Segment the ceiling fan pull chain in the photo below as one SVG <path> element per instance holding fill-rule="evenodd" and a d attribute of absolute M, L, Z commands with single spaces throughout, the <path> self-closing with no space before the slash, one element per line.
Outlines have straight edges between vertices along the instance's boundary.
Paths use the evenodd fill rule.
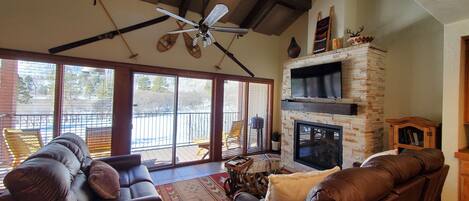
<path fill-rule="evenodd" d="M 101 6 L 108 18 L 110 20 L 121 39 L 124 43 L 126 47 L 130 53 L 129 59 L 136 59 L 138 55 L 138 54 L 133 52 L 130 46 L 127 41 L 119 30 L 118 26 L 117 25 L 108 11 L 102 1 L 103 0 L 98 0 Z"/>

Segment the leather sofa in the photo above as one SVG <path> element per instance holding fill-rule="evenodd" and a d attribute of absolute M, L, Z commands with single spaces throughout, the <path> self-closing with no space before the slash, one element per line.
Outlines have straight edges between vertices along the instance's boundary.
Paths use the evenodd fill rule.
<path fill-rule="evenodd" d="M 407 150 L 398 155 L 390 155 L 373 158 L 361 167 L 357 168 L 344 169 L 327 177 L 320 183 L 311 189 L 306 201 L 440 201 L 442 188 L 450 166 L 444 164 L 444 157 L 441 151 L 436 149 L 424 149 L 420 151 L 415 151 Z M 241 192 L 234 197 L 234 201 L 257 201 L 257 198 L 247 193 Z"/>
<path fill-rule="evenodd" d="M 87 145 L 78 135 L 70 134 L 64 134 L 54 139 L 48 144 L 37 152 L 32 155 L 21 164 L 6 175 L 3 181 L 8 190 L 0 196 L 0 201 L 84 201 L 101 200 L 92 190 L 89 186 L 87 180 L 87 171 L 92 160 Z M 125 155 L 98 159 L 107 163 L 117 170 L 119 174 L 120 190 L 120 197 L 116 200 L 149 201 L 157 201 L 161 200 L 154 186 L 147 168 L 141 164 L 141 160 L 140 155 Z"/>

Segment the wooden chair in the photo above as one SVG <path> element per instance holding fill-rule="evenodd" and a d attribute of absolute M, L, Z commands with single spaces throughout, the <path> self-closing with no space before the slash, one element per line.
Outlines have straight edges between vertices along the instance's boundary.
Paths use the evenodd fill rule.
<path fill-rule="evenodd" d="M 232 124 L 231 128 L 229 132 L 224 134 L 224 140 L 225 146 L 228 150 L 229 149 L 229 145 L 234 142 L 241 146 L 241 137 L 242 129 L 244 125 L 244 121 L 242 120 L 238 121 L 233 121 Z"/>
<path fill-rule="evenodd" d="M 32 154 L 36 152 L 43 147 L 43 144 L 39 129 L 23 129 L 3 128 L 3 136 L 9 152 L 13 158 L 12 167 L 18 166 L 22 161 L 26 159 Z"/>
<path fill-rule="evenodd" d="M 93 158 L 105 157 L 110 156 L 111 150 L 112 131 L 112 127 L 99 127 L 97 128 L 86 128 L 86 142 L 88 146 L 90 153 Z"/>

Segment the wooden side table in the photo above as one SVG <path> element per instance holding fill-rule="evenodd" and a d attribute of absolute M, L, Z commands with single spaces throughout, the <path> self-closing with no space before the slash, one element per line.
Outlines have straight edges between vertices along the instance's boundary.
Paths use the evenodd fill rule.
<path fill-rule="evenodd" d="M 253 163 L 253 159 L 248 157 L 241 156 L 237 156 L 231 159 L 230 159 L 224 164 L 228 174 L 229 174 L 229 178 L 224 182 L 224 189 L 227 196 L 230 197 L 234 196 L 238 191 L 245 191 L 246 187 L 245 188 L 245 183 L 244 176 L 249 168 L 252 164 Z M 235 162 L 238 161 L 240 162 Z"/>

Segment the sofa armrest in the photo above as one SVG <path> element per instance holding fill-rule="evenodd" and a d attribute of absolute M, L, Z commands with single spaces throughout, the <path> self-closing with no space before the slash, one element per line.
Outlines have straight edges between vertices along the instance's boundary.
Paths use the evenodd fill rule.
<path fill-rule="evenodd" d="M 113 156 L 105 158 L 97 159 L 104 162 L 116 169 L 128 169 L 128 168 L 141 165 L 141 156 L 138 154 L 134 154 L 130 155 L 127 155 Z"/>
<path fill-rule="evenodd" d="M 259 199 L 252 195 L 248 193 L 244 192 L 239 192 L 241 193 L 238 193 L 234 196 L 233 201 L 259 201 Z"/>
<path fill-rule="evenodd" d="M 9 192 L 9 191 L 5 189 L 2 193 L 1 191 L 0 197 L 0 201 L 14 201 L 14 200 L 12 196 Z"/>
<path fill-rule="evenodd" d="M 141 197 L 132 199 L 131 201 L 162 201 L 160 197 L 158 196 L 144 196 L 146 197 Z"/>

